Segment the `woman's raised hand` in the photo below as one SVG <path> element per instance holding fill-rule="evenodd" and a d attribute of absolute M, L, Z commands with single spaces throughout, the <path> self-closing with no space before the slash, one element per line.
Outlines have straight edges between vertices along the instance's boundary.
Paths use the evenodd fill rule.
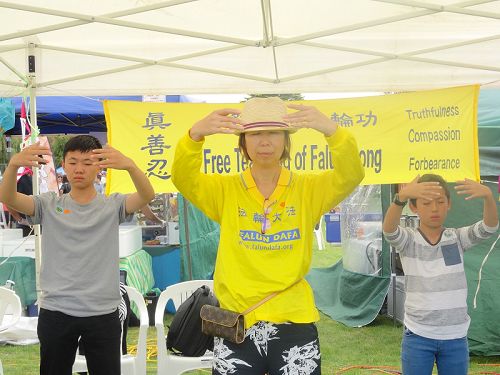
<path fill-rule="evenodd" d="M 337 130 L 338 124 L 329 118 L 323 113 L 313 106 L 308 106 L 300 104 L 288 104 L 287 107 L 297 110 L 297 112 L 288 114 L 283 117 L 284 121 L 297 128 L 310 128 L 321 132 L 326 136 L 331 136 Z"/>
<path fill-rule="evenodd" d="M 195 141 L 201 141 L 206 136 L 214 134 L 233 134 L 244 129 L 243 128 L 238 117 L 240 110 L 228 108 L 215 111 L 193 125 L 189 132 L 190 137 Z"/>

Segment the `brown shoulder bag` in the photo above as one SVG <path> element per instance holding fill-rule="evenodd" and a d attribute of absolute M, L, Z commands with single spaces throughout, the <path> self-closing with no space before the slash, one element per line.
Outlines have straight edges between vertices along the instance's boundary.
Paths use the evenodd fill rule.
<path fill-rule="evenodd" d="M 209 305 L 203 305 L 200 311 L 200 316 L 202 320 L 202 331 L 204 334 L 223 338 L 232 342 L 239 344 L 243 342 L 245 337 L 245 322 L 244 317 L 249 313 L 276 296 L 301 281 L 301 279 L 281 292 L 275 292 L 265 298 L 256 304 L 250 307 L 241 313 L 236 312 Z"/>

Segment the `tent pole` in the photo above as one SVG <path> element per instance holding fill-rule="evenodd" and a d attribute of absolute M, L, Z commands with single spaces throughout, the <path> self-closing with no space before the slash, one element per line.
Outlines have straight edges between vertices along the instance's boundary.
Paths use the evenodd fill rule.
<path fill-rule="evenodd" d="M 28 89 L 30 100 L 30 117 L 29 115 L 31 128 L 37 129 L 36 96 L 36 72 L 35 65 L 34 44 L 30 43 L 28 47 L 28 73 L 29 85 Z M 37 300 L 39 299 L 41 292 L 39 285 L 39 281 L 41 260 L 41 238 L 40 225 L 38 224 L 33 226 L 35 239 L 35 265 L 36 279 L 35 277 L 37 296 Z M 34 167 L 33 172 L 32 184 L 33 190 L 33 195 L 39 195 L 39 180 L 38 167 Z"/>
<path fill-rule="evenodd" d="M 393 313 L 393 326 L 396 326 L 397 322 L 397 291 L 396 284 L 397 280 L 396 257 L 396 252 L 394 246 L 390 245 L 391 270 L 391 280 L 392 290 L 388 292 L 392 293 L 392 295 L 393 307 L 392 305 Z M 392 202 L 395 192 L 396 187 L 393 185 L 391 185 L 390 194 L 390 202 Z"/>
<path fill-rule="evenodd" d="M 189 223 L 188 216 L 189 218 L 188 207 L 189 201 L 184 197 L 186 196 L 182 196 L 183 202 L 184 225 L 185 236 L 186 246 L 186 253 L 188 261 L 188 274 L 189 280 L 193 280 L 192 269 L 192 262 L 190 250 L 190 242 L 189 227 Z"/>

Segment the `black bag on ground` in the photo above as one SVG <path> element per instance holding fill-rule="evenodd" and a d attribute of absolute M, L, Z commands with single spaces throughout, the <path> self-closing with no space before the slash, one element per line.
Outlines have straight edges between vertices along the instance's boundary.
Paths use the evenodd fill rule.
<path fill-rule="evenodd" d="M 202 356 L 208 350 L 213 350 L 214 338 L 202 333 L 201 326 L 200 310 L 203 305 L 208 305 L 219 306 L 218 301 L 208 286 L 204 285 L 193 292 L 193 294 L 179 306 L 170 325 L 166 340 L 167 349 L 177 354 L 190 357 Z"/>

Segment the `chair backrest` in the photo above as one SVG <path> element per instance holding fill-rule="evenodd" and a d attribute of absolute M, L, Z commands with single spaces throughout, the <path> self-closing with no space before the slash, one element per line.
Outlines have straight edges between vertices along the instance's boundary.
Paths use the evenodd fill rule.
<path fill-rule="evenodd" d="M 12 290 L 8 289 L 4 287 L 0 287 L 0 331 L 5 330 L 16 324 L 19 320 L 22 312 L 22 308 L 19 296 Z M 8 309 L 10 314 L 6 314 L 7 310 Z"/>
<path fill-rule="evenodd" d="M 179 283 L 169 286 L 160 294 L 155 311 L 155 324 L 157 335 L 158 367 L 158 374 L 162 374 L 166 373 L 174 375 L 185 371 L 197 368 L 205 368 L 210 367 L 211 358 L 207 358 L 208 361 L 196 359 L 202 357 L 185 357 L 169 354 L 166 348 L 165 331 L 163 321 L 166 306 L 169 300 L 172 300 L 176 309 L 197 289 L 205 284 L 213 290 L 213 280 L 192 280 Z M 172 363 L 172 359 L 181 359 L 183 363 L 177 366 Z"/>
<path fill-rule="evenodd" d="M 192 280 L 178 283 L 167 287 L 160 295 L 157 304 L 155 312 L 155 322 L 163 322 L 163 318 L 166 306 L 169 300 L 172 300 L 176 310 L 195 290 L 204 285 L 209 286 L 213 291 L 213 280 Z"/>
<path fill-rule="evenodd" d="M 149 325 L 149 317 L 147 309 L 144 298 L 135 288 L 129 286 L 125 286 L 128 295 L 131 303 L 135 303 L 137 307 L 139 315 L 140 325 L 137 346 L 137 352 L 135 360 L 135 373 L 138 375 L 146 375 L 147 345 L 147 333 Z"/>

